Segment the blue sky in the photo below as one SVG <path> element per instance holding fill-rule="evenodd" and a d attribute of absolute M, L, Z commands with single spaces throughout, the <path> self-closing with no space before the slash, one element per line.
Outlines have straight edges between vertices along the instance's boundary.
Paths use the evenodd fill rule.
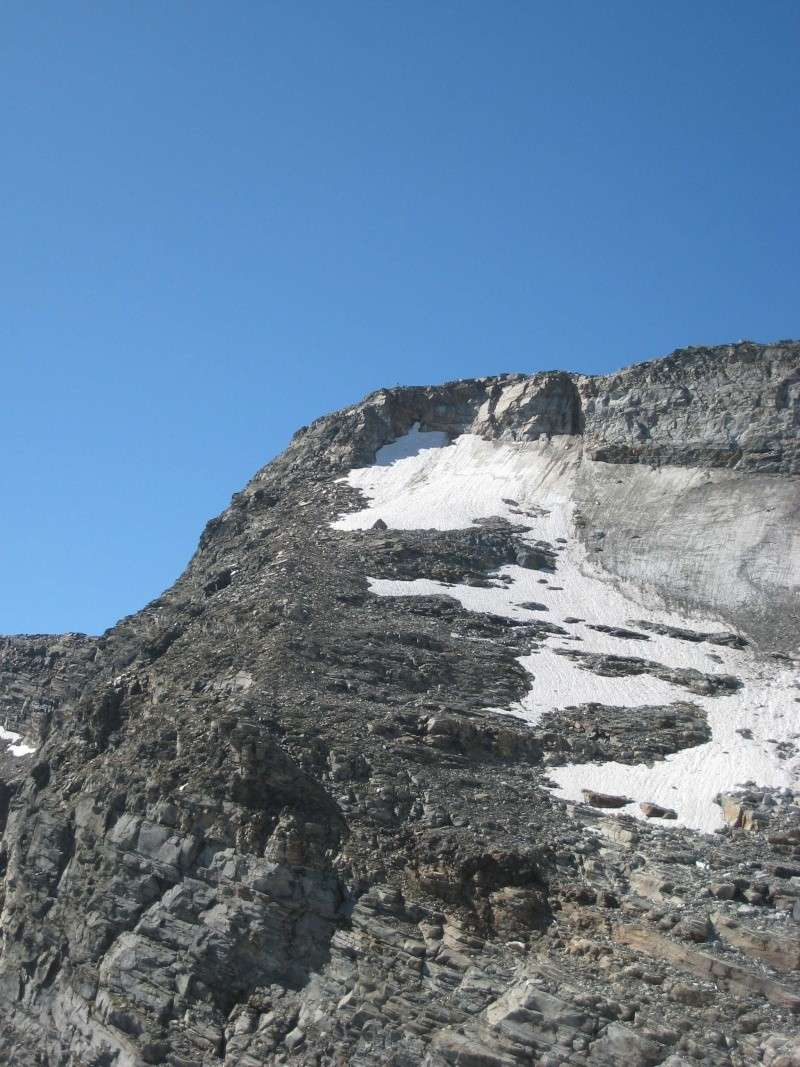
<path fill-rule="evenodd" d="M 19 2 L 0 9 L 0 366 L 0 632 L 100 631 L 159 593 L 183 569 L 204 523 L 305 422 L 383 385 L 557 367 L 599 373 L 688 344 L 799 335 L 800 4 L 778 0 L 689 3 L 384 0 L 100 3 Z"/>

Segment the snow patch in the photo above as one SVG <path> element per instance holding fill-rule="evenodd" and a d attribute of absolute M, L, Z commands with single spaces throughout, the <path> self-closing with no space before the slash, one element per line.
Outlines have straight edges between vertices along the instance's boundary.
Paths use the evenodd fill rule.
<path fill-rule="evenodd" d="M 418 434 L 418 437 L 439 437 L 439 445 L 431 443 L 415 454 L 393 460 L 381 449 L 375 466 L 354 469 L 347 475 L 349 484 L 361 490 L 371 501 L 364 509 L 344 515 L 332 525 L 337 530 L 369 529 L 379 517 L 395 529 L 456 529 L 472 525 L 477 519 L 498 516 L 520 523 L 529 523 L 525 510 L 528 506 L 568 505 L 570 485 L 580 456 L 572 438 L 555 438 L 547 443 L 503 444 L 484 440 L 474 435 L 461 435 L 448 447 L 441 447 L 448 441 L 445 434 Z M 566 533 L 567 525 L 559 510 L 556 523 L 545 523 L 543 527 L 552 538 Z M 392 449 L 406 438 L 384 448 Z"/>
<path fill-rule="evenodd" d="M 450 441 L 446 433 L 438 431 L 420 431 L 420 423 L 414 423 L 409 433 L 382 447 L 377 451 L 375 463 L 379 466 L 389 466 L 401 460 L 416 457 L 422 451 L 433 448 L 446 447 Z"/>
<path fill-rule="evenodd" d="M 572 437 L 524 443 L 489 442 L 473 435 L 462 435 L 446 448 L 397 443 L 395 458 L 385 452 L 376 465 L 351 471 L 348 481 L 369 499 L 367 507 L 341 517 L 333 526 L 341 530 L 369 529 L 379 517 L 392 528 L 456 529 L 472 525 L 477 519 L 499 516 L 527 528 L 526 540 L 547 540 L 559 549 L 555 574 L 510 565 L 496 572 L 510 581 L 485 588 L 423 580 L 408 581 L 369 579 L 371 592 L 381 596 L 444 595 L 457 599 L 465 609 L 526 621 L 548 620 L 567 629 L 567 636 L 552 636 L 520 661 L 531 676 L 531 689 L 516 706 L 497 710 L 536 723 L 560 707 L 592 701 L 626 707 L 691 700 L 706 710 L 712 741 L 677 753 L 652 766 L 613 763 L 568 765 L 547 770 L 560 797 L 581 802 L 583 788 L 628 796 L 633 801 L 624 811 L 643 818 L 638 803 L 648 800 L 677 810 L 679 823 L 708 832 L 722 824 L 721 810 L 714 803 L 715 795 L 750 780 L 765 786 L 791 786 L 797 782 L 800 759 L 795 755 L 782 759 L 776 748 L 782 743 L 800 741 L 800 679 L 796 665 L 768 663 L 751 650 L 689 642 L 650 632 L 638 639 L 624 639 L 589 628 L 591 623 L 637 630 L 631 618 L 702 630 L 720 629 L 720 619 L 687 617 L 642 601 L 646 594 L 600 570 L 574 535 L 572 493 L 582 458 L 581 443 Z M 697 669 L 705 674 L 732 674 L 744 683 L 738 692 L 714 697 L 701 697 L 647 674 L 624 677 L 603 677 L 554 652 L 558 647 L 647 659 L 672 667 Z M 542 603 L 547 611 L 531 611 L 520 606 L 527 601 Z M 415 429 L 407 438 L 430 437 Z"/>
<path fill-rule="evenodd" d="M 22 735 L 4 728 L 0 726 L 0 741 L 7 741 L 7 751 L 14 756 L 19 757 L 31 754 L 36 751 L 36 747 L 21 741 Z"/>

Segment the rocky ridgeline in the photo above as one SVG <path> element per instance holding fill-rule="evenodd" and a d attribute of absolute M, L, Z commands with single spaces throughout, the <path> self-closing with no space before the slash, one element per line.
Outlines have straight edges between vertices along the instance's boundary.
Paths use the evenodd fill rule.
<path fill-rule="evenodd" d="M 611 377 L 590 379 L 583 388 L 585 429 L 596 459 L 617 463 L 644 462 L 698 466 L 735 466 L 756 472 L 798 473 L 800 466 L 797 414 L 800 385 L 797 343 L 786 342 L 765 346 L 745 342 L 722 348 L 692 348 L 679 351 L 666 359 L 637 364 Z"/>
<path fill-rule="evenodd" d="M 735 690 L 737 678 L 671 670 L 674 702 L 629 709 L 595 703 L 566 706 L 534 727 L 486 709 L 513 707 L 530 684 L 518 658 L 535 652 L 568 622 L 532 608 L 526 622 L 467 612 L 450 596 L 375 598 L 365 576 L 491 585 L 504 563 L 551 573 L 557 548 L 522 542 L 523 527 L 496 519 L 457 531 L 333 530 L 329 523 L 361 501 L 341 476 L 412 426 L 522 440 L 553 434 L 583 435 L 596 465 L 621 479 L 631 466 L 685 465 L 729 472 L 739 488 L 769 480 L 796 503 L 799 344 L 692 349 L 600 380 L 554 373 L 383 391 L 306 429 L 209 524 L 186 571 L 166 593 L 101 636 L 10 638 L 0 641 L 0 703 L 4 724 L 37 745 L 35 755 L 4 758 L 0 980 L 0 1059 L 8 1064 L 65 1067 L 318 1065 L 462 1067 L 695 1065 L 800 1064 L 800 809 L 797 794 L 748 787 L 718 799 L 726 827 L 708 837 L 683 830 L 655 806 L 645 819 L 555 799 L 547 787 L 550 767 L 592 760 L 651 763 L 708 738 L 707 718 L 692 697 Z M 664 675 L 664 664 L 630 655 L 592 657 L 568 648 L 573 663 L 600 676 Z M 686 641 L 767 643 L 780 626 L 745 628 L 733 614 L 721 631 L 672 634 Z M 597 530 L 590 521 L 575 533 L 592 546 Z M 630 620 L 638 640 L 646 624 Z"/>

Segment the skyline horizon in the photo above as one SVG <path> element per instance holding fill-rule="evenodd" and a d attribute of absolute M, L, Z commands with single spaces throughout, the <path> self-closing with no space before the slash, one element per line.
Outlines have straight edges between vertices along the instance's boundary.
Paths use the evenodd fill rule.
<path fill-rule="evenodd" d="M 744 339 L 708 345 L 689 345 L 676 348 L 662 355 L 635 361 L 608 371 L 588 374 L 580 371 L 566 371 L 559 368 L 541 368 L 529 372 L 509 371 L 466 378 L 456 378 L 435 382 L 422 382 L 382 386 L 341 407 L 321 412 L 306 425 L 311 425 L 320 419 L 329 418 L 367 401 L 370 397 L 387 391 L 441 388 L 454 383 L 511 377 L 531 378 L 541 374 L 565 374 L 576 377 L 606 378 L 633 368 L 663 361 L 687 352 L 722 352 L 745 345 L 750 345 L 762 349 L 792 345 L 800 346 L 800 338 L 784 338 L 771 341 Z M 35 630 L 0 633 L 0 638 L 77 636 L 101 637 L 125 619 L 134 616 L 171 589 L 185 571 L 198 549 L 203 530 L 229 507 L 230 502 L 220 511 L 208 516 L 191 544 L 187 546 L 187 553 L 184 564 L 162 589 L 129 612 L 122 615 L 102 630 L 69 629 L 58 631 Z M 280 450 L 266 459 L 248 476 L 246 481 L 230 491 L 231 500 L 267 467 L 284 453 L 299 432 L 306 429 L 305 425 L 297 427 Z"/>

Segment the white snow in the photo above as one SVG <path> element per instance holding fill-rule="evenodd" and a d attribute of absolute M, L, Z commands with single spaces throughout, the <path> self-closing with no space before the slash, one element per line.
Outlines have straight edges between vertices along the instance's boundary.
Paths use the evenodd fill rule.
<path fill-rule="evenodd" d="M 389 466 L 403 459 L 417 457 L 422 450 L 446 446 L 449 442 L 448 434 L 438 431 L 420 431 L 420 423 L 415 423 L 407 434 L 388 444 L 381 447 L 376 454 L 376 464 L 380 466 Z"/>
<path fill-rule="evenodd" d="M 614 580 L 591 562 L 573 530 L 572 487 L 582 459 L 580 443 L 571 437 L 524 443 L 491 442 L 466 434 L 447 445 L 447 435 L 420 433 L 418 426 L 407 436 L 380 450 L 375 466 L 351 471 L 348 480 L 369 498 L 365 509 L 342 516 L 333 526 L 341 530 L 366 529 L 380 517 L 392 528 L 454 529 L 469 526 L 477 519 L 497 515 L 531 528 L 525 536 L 532 541 L 565 538 L 554 574 L 509 565 L 497 573 L 512 580 L 489 588 L 445 584 L 429 580 L 393 581 L 369 578 L 371 591 L 383 597 L 440 594 L 454 597 L 467 609 L 519 619 L 552 621 L 568 631 L 568 637 L 552 635 L 538 651 L 519 660 L 531 675 L 531 689 L 517 706 L 501 710 L 535 723 L 557 708 L 591 701 L 629 707 L 689 700 L 705 708 L 712 733 L 711 742 L 675 754 L 654 765 L 580 764 L 548 769 L 560 796 L 580 801 L 582 788 L 629 796 L 633 802 L 623 810 L 641 817 L 639 802 L 649 801 L 676 809 L 680 823 L 708 832 L 721 824 L 721 811 L 713 802 L 716 793 L 749 781 L 768 786 L 792 786 L 797 782 L 800 758 L 780 759 L 775 744 L 800 738 L 800 680 L 796 664 L 765 661 L 749 649 L 739 650 L 648 633 L 648 640 L 622 639 L 591 630 L 588 623 L 638 629 L 633 618 L 710 631 L 728 628 L 718 619 L 688 618 L 644 601 L 641 593 Z M 552 651 L 558 647 L 639 657 L 674 667 L 695 668 L 707 674 L 733 674 L 743 682 L 742 690 L 730 695 L 704 698 L 647 674 L 621 678 L 601 677 Z M 519 607 L 524 601 L 537 601 L 549 610 L 536 612 Z M 750 740 L 735 732 L 745 728 L 753 732 Z M 564 617 L 576 617 L 585 621 L 567 624 Z"/>
<path fill-rule="evenodd" d="M 555 438 L 548 447 L 534 444 L 496 444 L 472 435 L 463 435 L 446 447 L 447 439 L 445 434 L 417 434 L 404 438 L 379 450 L 376 466 L 351 470 L 348 482 L 369 496 L 370 504 L 362 511 L 346 514 L 333 524 L 337 530 L 369 529 L 379 517 L 395 528 L 422 528 L 453 529 L 472 525 L 477 518 L 501 515 L 516 521 L 527 522 L 527 518 L 512 513 L 512 506 L 502 503 L 502 497 L 518 501 L 521 508 L 542 505 L 543 499 L 566 506 L 570 495 L 561 485 L 561 480 L 573 473 L 580 455 L 571 443 L 572 438 Z M 560 511 L 536 531 L 536 537 L 567 536 L 568 523 Z M 421 451 L 392 462 L 390 449 L 396 449 L 401 453 L 419 444 L 419 437 L 430 438 Z"/>
<path fill-rule="evenodd" d="M 34 753 L 36 750 L 35 746 L 30 746 L 24 742 L 20 743 L 22 735 L 0 727 L 0 741 L 11 742 L 7 747 L 7 751 L 13 755 L 18 757 Z"/>
<path fill-rule="evenodd" d="M 10 745 L 8 749 L 13 755 L 18 757 L 33 754 L 36 750 L 35 746 L 31 746 L 24 743 Z"/>

